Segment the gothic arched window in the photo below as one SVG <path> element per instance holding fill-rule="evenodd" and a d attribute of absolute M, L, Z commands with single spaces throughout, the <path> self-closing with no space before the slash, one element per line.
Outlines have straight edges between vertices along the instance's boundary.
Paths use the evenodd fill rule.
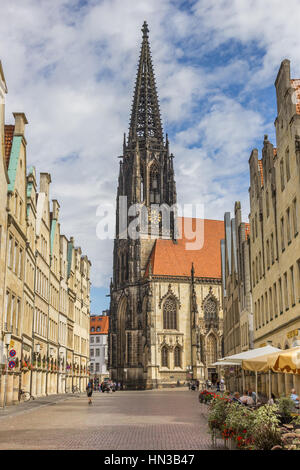
<path fill-rule="evenodd" d="M 212 298 L 210 298 L 205 302 L 204 307 L 204 317 L 205 321 L 210 321 L 208 322 L 215 321 L 216 321 L 218 317 L 217 314 L 217 305 L 214 299 Z"/>
<path fill-rule="evenodd" d="M 159 204 L 160 202 L 160 193 L 159 186 L 160 188 L 159 179 L 159 171 L 157 163 L 153 163 L 150 170 L 150 203 L 154 203 Z"/>
<path fill-rule="evenodd" d="M 168 367 L 168 348 L 165 346 L 164 346 L 161 351 L 161 363 L 163 367 Z"/>
<path fill-rule="evenodd" d="M 177 367 L 181 367 L 181 350 L 179 346 L 176 346 L 174 350 L 174 366 Z"/>
<path fill-rule="evenodd" d="M 216 362 L 217 360 L 217 342 L 215 336 L 212 334 L 210 334 L 207 339 L 207 345 L 206 364 L 209 365 L 210 365 Z"/>
<path fill-rule="evenodd" d="M 177 329 L 177 310 L 176 301 L 174 298 L 170 297 L 165 300 L 163 308 L 163 328 L 166 329 Z"/>

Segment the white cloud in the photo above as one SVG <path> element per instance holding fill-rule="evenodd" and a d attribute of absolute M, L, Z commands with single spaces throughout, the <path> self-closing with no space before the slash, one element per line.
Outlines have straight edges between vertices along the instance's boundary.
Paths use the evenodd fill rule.
<path fill-rule="evenodd" d="M 251 85 L 269 86 L 269 81 L 273 82 L 280 62 L 287 57 L 291 60 L 295 69 L 300 75 L 300 57 L 299 42 L 300 38 L 299 25 L 299 0 L 291 0 L 285 2 L 278 0 L 249 0 L 245 1 L 237 0 L 221 0 L 214 2 L 207 0 L 199 0 L 194 7 L 194 12 L 200 22 L 199 29 L 202 34 L 207 37 L 206 46 L 214 48 L 232 39 L 238 40 L 245 44 L 255 43 L 265 51 L 263 65 L 251 78 Z"/>
<path fill-rule="evenodd" d="M 206 216 L 223 218 L 223 212 L 232 210 L 235 199 L 239 199 L 248 208 L 247 177 L 249 155 L 255 139 L 261 138 L 270 124 L 264 122 L 259 110 L 250 109 L 241 98 L 242 94 L 273 83 L 280 60 L 289 54 L 294 68 L 300 70 L 300 59 L 297 17 L 297 1 L 291 0 L 288 5 L 276 0 L 272 2 L 222 0 L 213 3 L 207 0 L 198 1 L 193 13 L 179 8 L 179 4 L 170 0 L 139 0 L 90 0 L 80 7 L 78 0 L 29 0 L 22 2 L 12 0 L 1 6 L 0 29 L 0 54 L 9 90 L 7 98 L 7 122 L 12 111 L 25 111 L 29 121 L 26 132 L 28 144 L 28 164 L 37 166 L 37 172 L 48 171 L 52 174 L 52 197 L 58 199 L 61 205 L 61 230 L 68 236 L 74 235 L 75 241 L 92 260 L 92 280 L 94 285 L 108 286 L 112 270 L 112 241 L 100 242 L 96 236 L 96 211 L 99 204 L 115 201 L 119 162 L 117 157 L 122 151 L 123 132 L 127 131 L 141 38 L 141 26 L 145 19 L 149 22 L 151 47 L 165 131 L 172 129 L 173 135 L 170 139 L 171 150 L 174 154 L 178 196 L 181 203 L 203 201 L 206 207 Z M 255 75 L 247 57 L 234 56 L 228 61 L 214 63 L 207 60 L 207 54 L 232 38 L 247 44 L 255 42 L 265 50 L 264 62 L 255 66 Z M 229 98 L 224 91 L 233 84 L 241 89 Z"/>

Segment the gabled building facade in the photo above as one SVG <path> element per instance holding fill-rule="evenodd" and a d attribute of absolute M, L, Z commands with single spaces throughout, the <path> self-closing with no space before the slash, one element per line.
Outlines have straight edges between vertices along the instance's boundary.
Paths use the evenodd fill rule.
<path fill-rule="evenodd" d="M 250 212 L 251 233 L 250 240 L 251 283 L 254 317 L 254 346 L 258 347 L 270 343 L 277 348 L 286 349 L 300 344 L 300 240 L 299 236 L 300 168 L 300 80 L 291 79 L 289 60 L 284 60 L 281 64 L 275 83 L 277 102 L 277 116 L 275 120 L 276 138 L 276 148 L 265 135 L 262 151 L 262 158 L 259 160 L 257 148 L 252 151 L 249 162 L 250 168 Z M 275 374 L 273 378 L 272 390 L 275 394 L 290 393 L 292 386 L 300 390 L 300 383 L 296 376 L 289 374 Z M 265 378 L 262 382 L 262 389 L 267 387 Z"/>
<path fill-rule="evenodd" d="M 88 379 L 90 292 L 90 263 L 87 256 L 83 256 L 79 247 L 75 247 L 73 237 L 70 241 L 60 232 L 59 211 L 59 204 L 57 200 L 50 201 L 50 190 L 51 176 L 47 173 L 40 173 L 39 191 L 34 167 L 27 168 L 25 128 L 27 121 L 25 113 L 14 113 L 15 124 L 5 125 L 5 94 L 7 90 L 3 70 L 0 63 L 0 209 L 0 360 L 1 364 L 0 387 L 0 405 L 9 404 L 18 403 L 21 397 L 21 390 L 27 391 L 34 396 L 71 392 L 74 386 L 84 392 Z M 8 350 L 14 349 L 16 353 L 14 366 L 7 370 L 8 362 L 3 340 L 8 332 L 12 335 Z"/>

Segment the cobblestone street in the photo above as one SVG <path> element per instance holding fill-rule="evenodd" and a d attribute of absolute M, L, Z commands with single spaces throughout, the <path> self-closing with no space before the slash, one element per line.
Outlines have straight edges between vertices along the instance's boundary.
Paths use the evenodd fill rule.
<path fill-rule="evenodd" d="M 0 449 L 79 449 L 134 450 L 140 449 L 151 450 L 192 450 L 211 449 L 211 441 L 210 436 L 207 432 L 207 424 L 206 417 L 202 414 L 201 407 L 198 401 L 198 393 L 185 390 L 125 391 L 111 394 L 94 392 L 92 405 L 88 406 L 86 396 L 74 396 L 25 411 L 26 407 L 10 416 L 1 416 L 0 410 Z"/>

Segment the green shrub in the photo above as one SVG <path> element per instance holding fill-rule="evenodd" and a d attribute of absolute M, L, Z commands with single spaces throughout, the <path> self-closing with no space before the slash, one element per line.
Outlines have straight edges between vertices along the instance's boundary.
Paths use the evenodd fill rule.
<path fill-rule="evenodd" d="M 276 400 L 276 404 L 278 405 L 278 409 L 280 414 L 285 417 L 289 417 L 293 411 L 294 409 L 294 403 L 292 399 L 291 398 L 283 396 Z"/>
<path fill-rule="evenodd" d="M 278 413 L 279 409 L 277 405 L 267 405 L 261 406 L 261 407 L 255 411 L 255 415 L 253 423 L 253 430 L 252 430 L 255 449 L 260 450 L 270 450 L 276 445 L 281 445 L 281 436 L 279 428 L 279 424 Z"/>

